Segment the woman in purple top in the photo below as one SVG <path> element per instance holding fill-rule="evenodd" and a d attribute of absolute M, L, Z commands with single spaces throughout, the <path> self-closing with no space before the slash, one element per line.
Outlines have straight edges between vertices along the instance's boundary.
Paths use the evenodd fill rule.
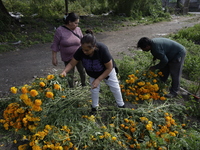
<path fill-rule="evenodd" d="M 53 42 L 51 46 L 52 52 L 52 63 L 55 67 L 58 63 L 57 58 L 57 52 L 60 52 L 61 58 L 65 65 L 65 66 L 69 63 L 77 49 L 81 46 L 80 41 L 80 40 L 83 36 L 81 29 L 78 26 L 79 21 L 79 17 L 74 13 L 68 13 L 70 14 L 66 14 L 63 19 L 64 23 L 64 25 L 57 28 L 54 36 Z M 85 76 L 85 71 L 82 65 L 82 64 L 81 60 L 79 63 L 77 63 L 76 67 L 80 75 L 82 87 L 86 85 L 85 81 L 86 75 Z M 70 72 L 68 74 L 69 79 L 68 80 L 69 86 L 70 88 L 74 87 L 74 79 L 73 81 L 74 75 L 74 68 L 72 68 Z"/>
<path fill-rule="evenodd" d="M 104 44 L 96 41 L 96 39 L 91 30 L 87 30 L 86 33 L 81 40 L 81 46 L 75 53 L 72 60 L 70 62 L 65 68 L 61 74 L 61 75 L 66 76 L 66 75 L 75 65 L 81 61 L 83 61 L 82 62 L 87 74 L 90 76 L 91 93 L 92 103 L 92 112 L 96 112 L 98 105 L 99 107 L 99 100 L 100 82 L 103 80 L 109 87 L 115 98 L 117 104 L 119 108 L 125 108 L 124 103 L 121 92 L 118 79 L 116 75 L 115 66 L 116 68 L 115 63 L 109 51 L 107 46 Z"/>

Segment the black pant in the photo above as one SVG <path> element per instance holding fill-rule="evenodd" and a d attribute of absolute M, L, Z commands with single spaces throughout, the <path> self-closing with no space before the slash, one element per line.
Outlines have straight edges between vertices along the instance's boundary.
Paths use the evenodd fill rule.
<path fill-rule="evenodd" d="M 170 89 L 170 93 L 174 95 L 177 95 L 178 90 L 179 92 L 180 86 L 180 80 L 182 72 L 182 68 L 184 63 L 185 54 L 184 54 L 180 57 L 182 58 L 176 59 L 168 63 L 164 68 L 160 69 L 160 70 L 163 74 L 164 76 L 160 79 L 164 82 L 166 82 L 169 76 L 170 75 L 172 79 L 172 81 Z"/>

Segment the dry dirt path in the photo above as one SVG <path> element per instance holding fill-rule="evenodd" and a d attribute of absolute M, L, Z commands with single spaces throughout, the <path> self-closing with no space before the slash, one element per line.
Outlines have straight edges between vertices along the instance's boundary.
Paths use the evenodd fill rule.
<path fill-rule="evenodd" d="M 35 77 L 46 77 L 46 75 L 53 73 L 59 73 L 65 67 L 59 58 L 59 63 L 57 67 L 54 67 L 51 62 L 51 56 L 50 43 L 45 44 L 38 44 L 26 49 L 3 53 L 4 54 L 0 54 L 0 97 L 6 96 L 9 92 L 9 88 L 12 86 L 20 86 L 29 83 Z M 120 57 L 119 53 L 129 54 L 128 48 L 135 48 L 137 42 L 141 37 L 146 36 L 151 38 L 154 37 L 161 37 L 167 34 L 173 33 L 183 28 L 192 26 L 200 22 L 200 15 L 195 15 L 193 16 L 183 16 L 179 17 L 177 16 L 173 16 L 172 20 L 168 22 L 163 22 L 147 25 L 141 25 L 129 27 L 123 27 L 120 31 L 105 32 L 97 34 L 96 35 L 97 40 L 104 43 L 108 46 L 111 53 L 115 59 L 119 59 Z"/>

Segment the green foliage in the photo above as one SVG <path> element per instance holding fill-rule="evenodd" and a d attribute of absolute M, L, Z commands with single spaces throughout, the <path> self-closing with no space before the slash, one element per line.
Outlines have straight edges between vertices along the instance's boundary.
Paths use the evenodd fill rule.
<path fill-rule="evenodd" d="M 162 17 L 166 18 L 170 16 L 168 15 L 162 11 L 161 1 L 159 0 L 139 0 L 135 1 L 129 0 L 110 0 L 109 2 L 108 0 L 109 7 L 113 9 L 116 14 L 126 15 L 127 16 L 131 16 L 135 18 L 140 18 L 146 16 L 150 16 L 154 18 L 161 17 Z"/>
<path fill-rule="evenodd" d="M 120 79 L 123 80 L 127 79 L 128 75 L 132 74 L 136 72 L 136 70 L 141 70 L 146 71 L 152 64 L 151 59 L 152 61 L 152 57 L 149 53 L 145 53 L 142 51 L 135 51 L 131 50 L 133 51 L 132 56 L 124 55 L 123 54 L 123 58 L 119 60 L 116 60 L 118 68 L 119 68 L 120 75 Z M 139 61 L 142 60 L 144 61 Z M 130 65 L 127 65 L 128 64 Z"/>
<path fill-rule="evenodd" d="M 187 112 L 187 113 L 189 116 L 200 117 L 200 112 L 199 111 L 200 105 L 200 101 L 199 100 L 194 98 L 194 97 L 191 96 L 189 99 L 189 101 L 186 101 L 185 104 Z"/>
<path fill-rule="evenodd" d="M 192 29 L 199 27 L 198 29 L 200 29 L 200 26 L 196 26 L 192 27 L 187 29 L 186 28 L 186 32 L 184 32 L 185 30 L 182 30 L 176 34 L 172 36 L 174 39 L 186 47 L 187 53 L 185 60 L 184 67 L 183 66 L 183 71 L 185 78 L 194 81 L 199 81 L 200 65 L 200 53 L 199 48 L 200 50 L 200 45 L 194 43 L 196 39 L 197 35 L 195 32 L 191 32 Z M 187 33 L 188 34 L 181 34 L 183 33 Z M 188 37 L 189 35 L 189 39 Z M 198 33 L 198 30 L 197 31 Z"/>
<path fill-rule="evenodd" d="M 197 24 L 192 27 L 187 28 L 180 30 L 176 35 L 175 33 L 174 38 L 179 39 L 187 39 L 189 41 L 193 41 L 195 43 L 199 43 L 200 39 L 199 41 L 200 37 L 200 24 Z"/>

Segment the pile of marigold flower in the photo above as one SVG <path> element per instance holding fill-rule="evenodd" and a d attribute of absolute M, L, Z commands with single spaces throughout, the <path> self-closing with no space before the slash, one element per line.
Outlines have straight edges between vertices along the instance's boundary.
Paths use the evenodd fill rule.
<path fill-rule="evenodd" d="M 21 135 L 21 139 L 14 139 L 15 144 L 22 139 L 28 143 L 18 146 L 18 150 L 25 150 L 29 149 L 38 150 L 71 150 L 86 149 L 90 150 L 99 149 L 110 149 L 111 147 L 114 149 L 157 149 L 161 150 L 170 145 L 174 145 L 176 139 L 180 138 L 184 135 L 184 131 L 181 125 L 177 124 L 172 114 L 159 111 L 153 107 L 151 113 L 144 113 L 146 112 L 150 112 L 148 107 L 141 110 L 137 109 L 136 110 L 127 108 L 123 109 L 113 108 L 113 110 L 97 112 L 97 116 L 90 115 L 87 111 L 91 109 L 91 100 L 88 100 L 87 92 L 83 88 L 79 89 L 74 89 L 66 88 L 66 80 L 58 76 L 49 75 L 45 78 L 38 78 L 30 85 L 25 85 L 18 88 L 12 86 L 11 91 L 14 95 L 15 102 L 10 103 L 4 111 L 3 113 L 3 117 L 0 121 L 5 130 L 15 130 L 16 134 Z M 155 80 L 156 74 L 151 73 L 139 78 L 135 76 L 131 75 L 129 80 L 126 81 L 129 89 L 134 88 L 139 93 L 137 96 L 143 95 L 143 100 L 145 94 L 150 93 L 150 97 L 154 91 L 155 93 L 162 89 L 157 85 Z M 150 80 L 146 81 L 146 76 L 152 77 L 152 83 Z M 145 88 L 148 92 L 143 92 Z"/>
<path fill-rule="evenodd" d="M 160 81 L 159 78 L 159 77 L 163 76 L 162 73 L 163 72 L 158 72 L 158 73 L 150 71 L 140 72 L 137 69 L 135 74 L 128 75 L 128 79 L 126 80 L 124 85 L 122 84 L 120 85 L 122 92 L 126 98 L 126 101 L 129 101 L 133 103 L 139 103 L 137 102 L 142 101 L 147 100 L 145 101 L 154 100 L 165 100 L 167 99 L 163 96 L 166 94 L 166 88 L 165 84 Z"/>

